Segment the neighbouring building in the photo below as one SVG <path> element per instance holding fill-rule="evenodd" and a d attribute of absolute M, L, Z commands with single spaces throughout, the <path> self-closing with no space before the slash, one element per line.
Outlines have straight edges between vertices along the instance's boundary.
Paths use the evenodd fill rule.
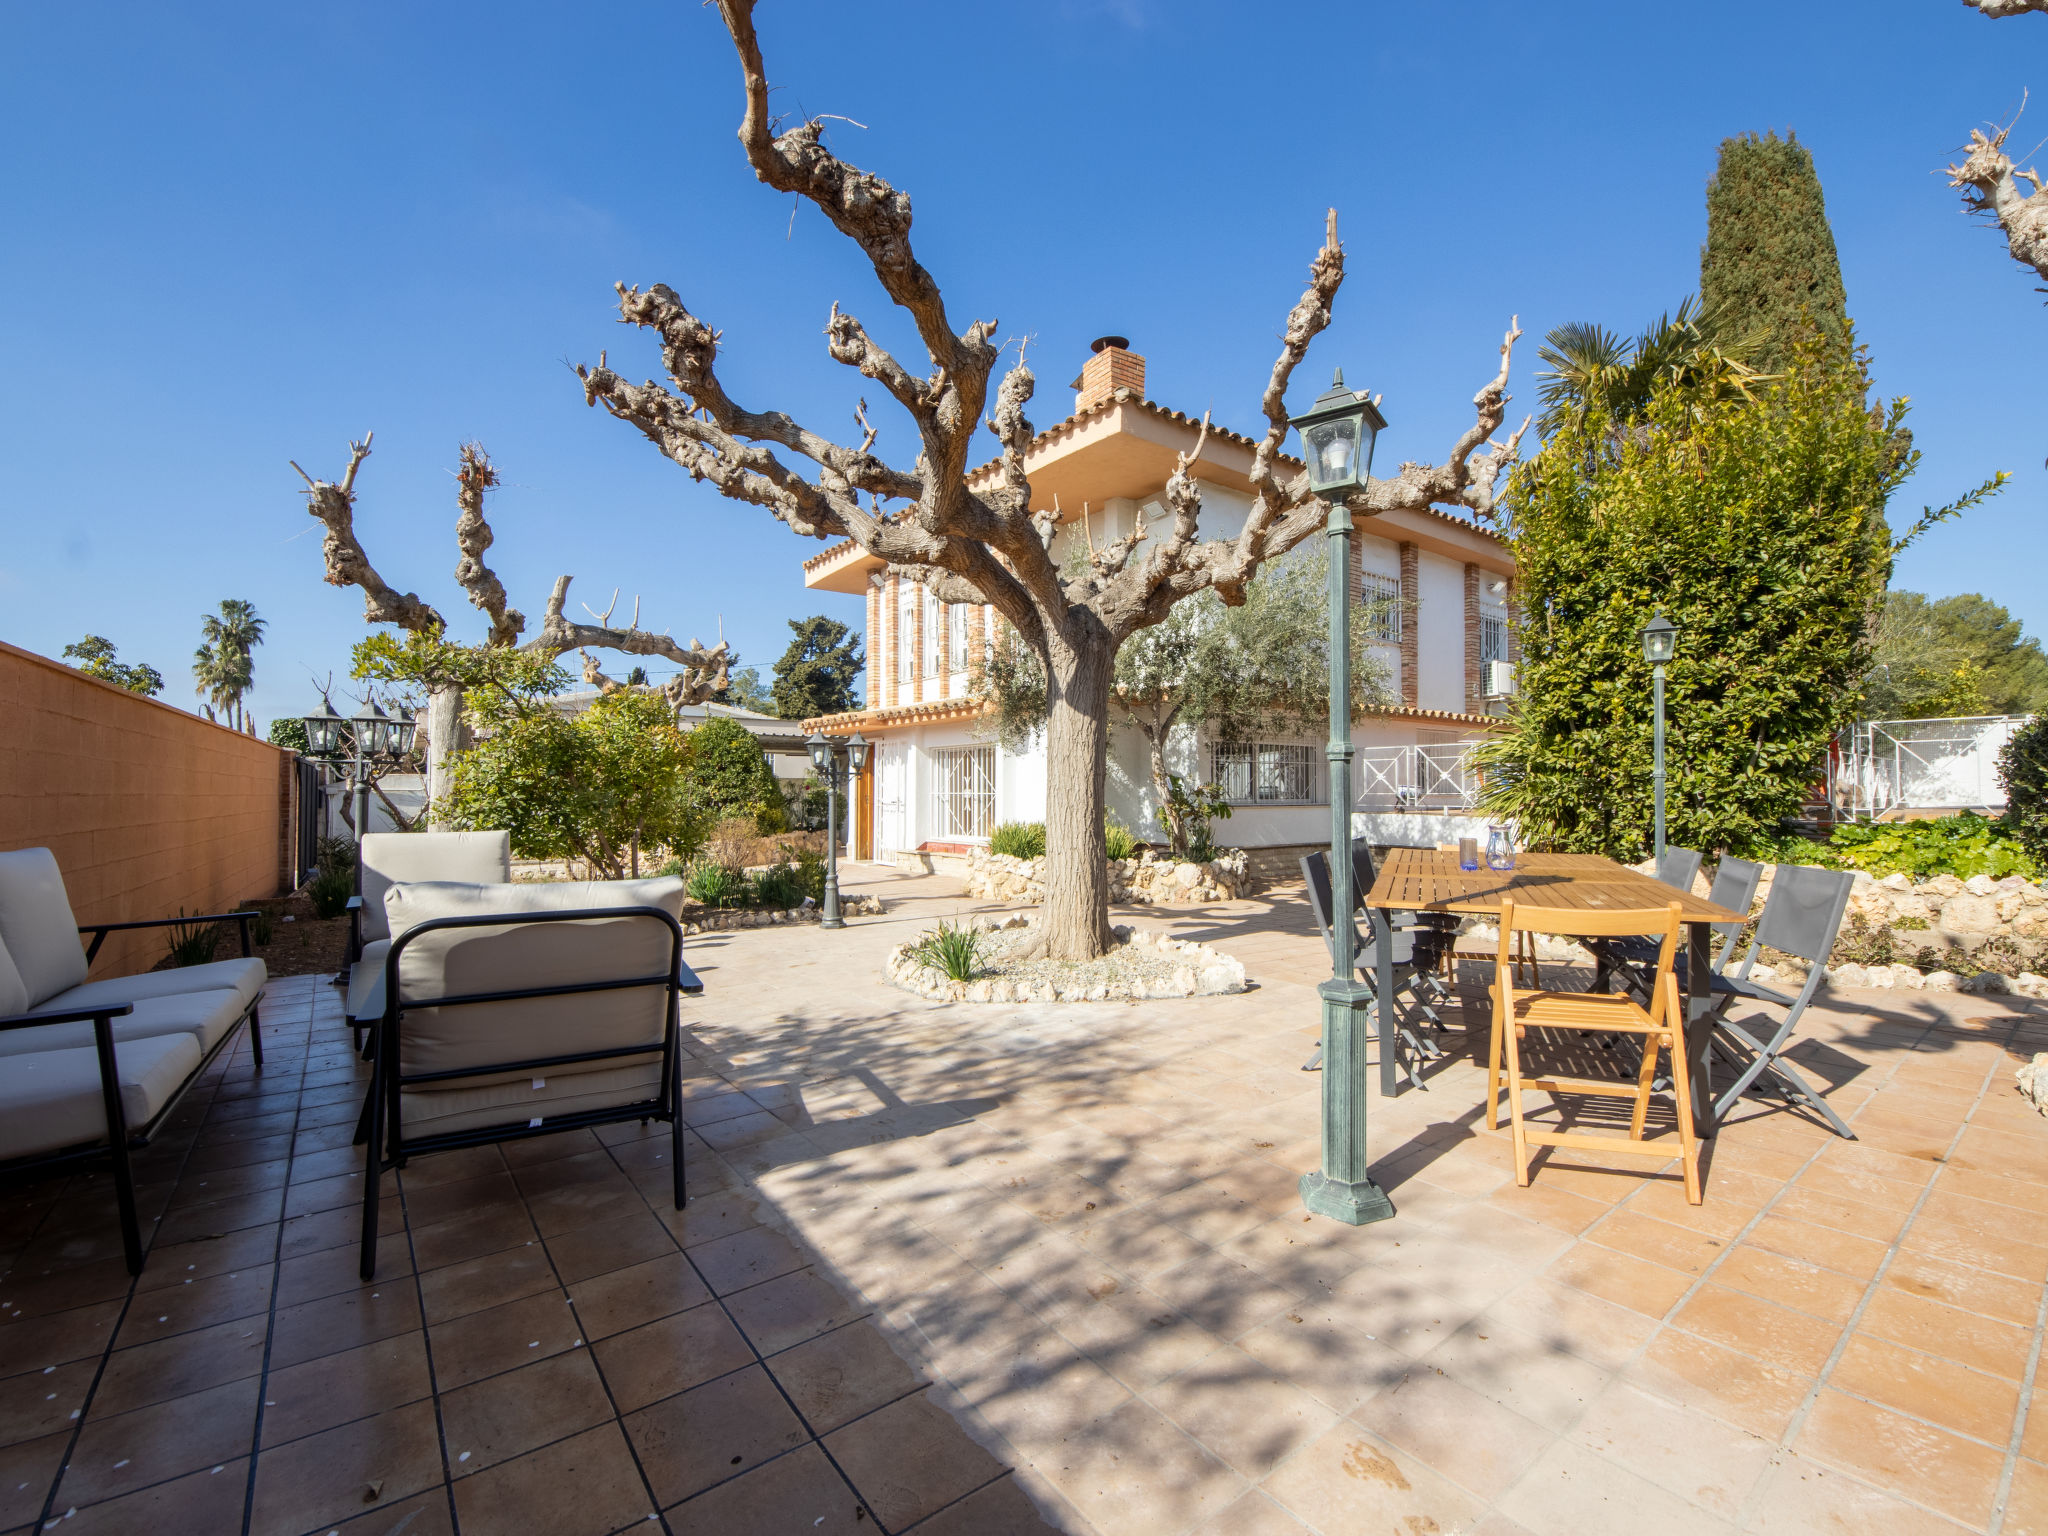
<path fill-rule="evenodd" d="M 1354 599 L 1369 605 L 1394 705 L 1355 722 L 1354 812 L 1375 842 L 1426 845 L 1468 830 L 1474 785 L 1464 766 L 1465 749 L 1494 725 L 1512 685 L 1513 558 L 1504 540 L 1463 514 L 1431 509 L 1361 518 L 1353 544 Z M 858 729 L 874 744 L 873 769 L 859 784 L 853 813 L 855 849 L 866 857 L 965 852 L 1002 821 L 1043 819 L 1045 794 L 1043 738 L 1016 754 L 996 742 L 970 692 L 998 619 L 986 605 L 947 605 L 847 540 L 804 562 L 806 587 L 866 595 L 867 708 L 804 723 L 842 736 Z M 1113 540 L 1130 533 L 1142 508 L 1152 528 L 1168 528 L 1160 497 L 1181 453 L 1194 449 L 1200 421 L 1145 398 L 1145 362 L 1117 337 L 1098 341 L 1079 378 L 1073 414 L 1035 436 L 1025 457 L 1034 510 L 1061 508 L 1061 539 Z M 1252 848 L 1304 846 L 1328 840 L 1328 770 L 1321 730 L 1226 741 L 1204 728 L 1181 732 L 1173 771 L 1223 785 L 1234 815 L 1216 828 L 1217 841 Z M 1192 473 L 1203 482 L 1203 536 L 1233 537 L 1250 509 L 1254 440 L 1213 426 Z M 1125 724 L 1111 732 L 1110 811 L 1143 838 L 1162 841 L 1143 738 Z M 994 463 L 975 471 L 974 481 L 995 479 Z"/>

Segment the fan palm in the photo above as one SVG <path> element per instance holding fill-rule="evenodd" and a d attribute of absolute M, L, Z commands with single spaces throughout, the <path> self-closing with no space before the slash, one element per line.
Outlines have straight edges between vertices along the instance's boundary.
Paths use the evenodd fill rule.
<path fill-rule="evenodd" d="M 1538 374 L 1545 408 L 1538 429 L 1547 437 L 1568 421 L 1596 410 L 1623 424 L 1641 413 L 1659 387 L 1696 390 L 1712 398 L 1751 400 L 1753 386 L 1768 379 L 1748 361 L 1759 351 L 1757 337 L 1730 333 L 1706 315 L 1693 296 L 1686 297 L 1673 314 L 1661 315 L 1631 343 L 1596 323 L 1572 322 L 1549 331 L 1538 353 L 1548 369 Z"/>
<path fill-rule="evenodd" d="M 240 701 L 253 683 L 253 646 L 262 643 L 265 624 L 249 601 L 228 598 L 219 604 L 219 613 L 202 616 L 202 645 L 195 653 L 193 673 L 198 689 L 236 730 L 246 724 Z"/>

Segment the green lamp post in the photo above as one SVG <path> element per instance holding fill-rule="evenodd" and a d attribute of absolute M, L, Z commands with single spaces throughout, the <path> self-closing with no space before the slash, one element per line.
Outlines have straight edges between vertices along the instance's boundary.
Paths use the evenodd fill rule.
<path fill-rule="evenodd" d="M 1653 669 L 1653 784 L 1654 806 L 1654 858 L 1661 869 L 1666 847 L 1665 681 L 1665 666 L 1674 656 L 1678 628 L 1659 610 L 1640 633 L 1643 658 Z"/>
<path fill-rule="evenodd" d="M 1350 817 L 1351 806 L 1350 545 L 1353 528 L 1347 497 L 1367 485 L 1376 435 L 1387 424 L 1369 394 L 1349 391 L 1339 370 L 1330 389 L 1292 423 L 1300 433 L 1310 489 L 1328 505 L 1329 633 L 1329 737 L 1327 752 L 1331 834 L 1333 976 L 1318 988 L 1322 999 L 1323 1082 L 1320 1170 L 1302 1176 L 1300 1190 L 1305 1209 L 1356 1226 L 1394 1215 L 1390 1199 L 1370 1178 L 1367 1159 L 1368 1021 L 1376 994 L 1358 980 L 1352 911 L 1354 899 Z"/>

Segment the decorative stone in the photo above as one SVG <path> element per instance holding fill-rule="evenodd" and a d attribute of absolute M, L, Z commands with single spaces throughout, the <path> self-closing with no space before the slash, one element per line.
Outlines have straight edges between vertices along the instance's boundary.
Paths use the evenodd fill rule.
<path fill-rule="evenodd" d="M 1907 892 L 1912 890 L 1913 884 L 1910 876 L 1902 872 L 1895 872 L 1876 882 L 1884 889 L 1897 892 Z"/>
<path fill-rule="evenodd" d="M 1997 886 L 1990 876 L 1981 873 L 1970 877 L 1964 882 L 1964 891 L 1973 896 L 1989 896 L 1995 893 Z"/>
<path fill-rule="evenodd" d="M 2015 1074 L 2020 1094 L 2031 1103 L 2044 1115 L 2048 1115 L 2048 1053 L 2037 1053 L 2030 1062 L 2017 1070 Z"/>
<path fill-rule="evenodd" d="M 1984 995 L 2006 994 L 2012 990 L 2009 979 L 1998 973 L 1989 971 L 1979 973 L 1964 979 L 1958 984 L 1957 990 L 1964 993 Z"/>
<path fill-rule="evenodd" d="M 1850 987 L 1867 987 L 1872 985 L 1871 974 L 1865 967 L 1855 964 L 1845 964 L 1838 966 L 1830 966 L 1828 972 L 1828 981 L 1831 986 Z"/>
<path fill-rule="evenodd" d="M 1943 873 L 1932 877 L 1924 884 L 1923 889 L 1929 895 L 1943 899 L 1964 893 L 1964 882 L 1952 875 Z"/>
<path fill-rule="evenodd" d="M 1957 934 L 1991 934 L 1999 930 L 2000 920 L 1996 902 L 1984 894 L 1971 893 L 1966 895 L 1958 895 L 1946 902 L 1941 911 L 1940 925 L 1944 931 Z M 1988 888 L 1988 879 L 1979 875 L 1972 880 L 1984 880 Z"/>
<path fill-rule="evenodd" d="M 1924 989 L 1939 991 L 1957 991 L 1960 979 L 1955 973 L 1943 970 L 1926 973 L 1923 979 Z"/>

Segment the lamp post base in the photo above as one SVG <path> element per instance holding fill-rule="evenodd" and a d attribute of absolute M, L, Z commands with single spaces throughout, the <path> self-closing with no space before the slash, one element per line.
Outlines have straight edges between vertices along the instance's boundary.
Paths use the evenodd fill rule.
<path fill-rule="evenodd" d="M 1329 1217 L 1350 1225 L 1359 1226 L 1393 1217 L 1397 1212 L 1385 1191 L 1369 1179 L 1355 1183 L 1333 1179 L 1319 1170 L 1302 1176 L 1299 1183 L 1299 1192 L 1305 1209 L 1313 1214 Z"/>

